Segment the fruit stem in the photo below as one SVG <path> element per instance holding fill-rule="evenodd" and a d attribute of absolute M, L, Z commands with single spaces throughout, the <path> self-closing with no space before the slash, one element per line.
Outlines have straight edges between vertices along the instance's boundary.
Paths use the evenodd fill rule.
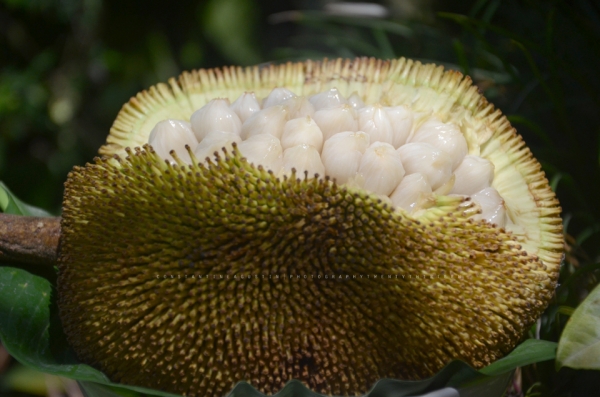
<path fill-rule="evenodd" d="M 52 265 L 56 265 L 60 233 L 60 217 L 34 217 L 5 214 L 0 213 L 0 261 L 9 261 L 32 264 Z"/>

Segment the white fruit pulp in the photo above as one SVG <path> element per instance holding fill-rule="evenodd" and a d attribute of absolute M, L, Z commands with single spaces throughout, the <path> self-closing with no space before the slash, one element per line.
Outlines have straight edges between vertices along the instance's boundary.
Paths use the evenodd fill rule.
<path fill-rule="evenodd" d="M 433 194 L 448 194 L 468 197 L 480 207 L 482 212 L 474 217 L 504 227 L 508 221 L 504 201 L 493 187 L 494 166 L 488 159 L 468 154 L 468 146 L 459 125 L 442 122 L 434 113 L 426 117 L 414 112 L 406 105 L 387 107 L 380 104 L 366 105 L 355 92 L 346 98 L 335 88 L 308 97 L 298 96 L 284 88 L 276 88 L 265 98 L 260 100 L 251 92 L 244 93 L 231 104 L 228 99 L 215 99 L 193 113 L 189 121 L 167 120 L 159 122 L 150 134 L 149 143 L 160 157 L 173 163 L 175 159 L 169 154 L 173 149 L 179 159 L 188 163 L 192 161 L 186 148 L 188 145 L 198 160 L 206 161 L 224 148 L 230 151 L 235 143 L 240 153 L 250 162 L 270 170 L 277 176 L 291 175 L 294 169 L 297 177 L 329 177 L 339 183 L 364 189 L 378 195 L 398 208 L 413 213 L 426 207 Z"/>

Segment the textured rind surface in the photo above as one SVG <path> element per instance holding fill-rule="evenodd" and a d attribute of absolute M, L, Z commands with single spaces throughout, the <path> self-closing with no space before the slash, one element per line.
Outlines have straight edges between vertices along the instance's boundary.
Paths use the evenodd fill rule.
<path fill-rule="evenodd" d="M 339 395 L 365 393 L 380 377 L 416 379 L 432 375 L 452 359 L 461 359 L 479 368 L 508 353 L 541 312 L 554 292 L 555 280 L 538 258 L 525 252 L 514 237 L 489 224 L 468 219 L 474 209 L 455 197 L 438 197 L 434 205 L 416 220 L 387 206 L 364 192 L 348 190 L 323 179 L 278 179 L 233 154 L 206 167 L 199 165 L 184 167 L 168 165 L 151 152 L 138 151 L 123 159 L 104 159 L 72 171 L 66 184 L 60 259 L 59 304 L 65 331 L 80 358 L 107 373 L 114 381 L 200 396 L 222 396 L 242 379 L 266 393 L 274 393 L 294 377 L 318 392 Z"/>
<path fill-rule="evenodd" d="M 238 380 L 247 380 L 263 392 L 274 393 L 290 378 L 299 378 L 316 391 L 337 394 L 364 393 L 379 377 L 420 378 L 431 375 L 454 357 L 480 368 L 509 352 L 547 305 L 556 283 L 563 246 L 560 208 L 539 164 L 503 115 L 481 96 L 469 78 L 434 65 L 424 65 L 404 58 L 390 61 L 367 59 L 296 63 L 258 68 L 229 68 L 193 71 L 140 93 L 122 108 L 100 153 L 108 157 L 74 170 L 66 183 L 61 242 L 59 290 L 61 314 L 69 340 L 82 359 L 101 368 L 114 380 L 193 395 L 225 395 Z M 511 222 L 507 232 L 488 224 L 466 220 L 475 211 L 456 198 L 439 197 L 417 219 L 382 205 L 365 192 L 348 191 L 327 181 L 281 181 L 232 155 L 207 168 L 196 165 L 187 168 L 168 165 L 150 150 L 129 152 L 124 148 L 142 146 L 156 122 L 166 118 L 189 119 L 193 111 L 217 96 L 234 98 L 249 90 L 264 98 L 274 86 L 282 86 L 304 96 L 335 87 L 347 96 L 356 91 L 366 103 L 406 104 L 418 112 L 433 113 L 443 121 L 457 123 L 468 141 L 469 153 L 487 158 L 495 164 L 494 186 L 504 199 Z M 328 274 L 363 275 L 360 279 L 315 280 L 299 278 L 237 280 L 196 278 L 200 275 Z M 376 274 L 392 275 L 391 279 L 372 278 Z M 184 279 L 160 278 L 172 274 Z"/>

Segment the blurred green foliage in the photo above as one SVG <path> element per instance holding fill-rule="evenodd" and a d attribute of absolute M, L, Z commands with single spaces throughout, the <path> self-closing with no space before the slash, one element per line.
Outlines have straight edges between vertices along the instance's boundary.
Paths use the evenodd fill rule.
<path fill-rule="evenodd" d="M 572 310 L 596 284 L 600 260 L 600 91 L 600 3 L 593 0 L 437 0 L 380 0 L 390 13 L 385 19 L 329 13 L 326 0 L 224 0 L 161 2 L 129 0 L 0 0 L 0 178 L 23 200 L 59 214 L 63 183 L 71 167 L 92 161 L 121 106 L 139 91 L 188 69 L 235 64 L 243 65 L 309 58 L 371 56 L 385 58 L 404 56 L 426 62 L 433 61 L 470 75 L 491 102 L 504 111 L 542 164 L 561 202 L 566 231 L 567 254 L 556 299 L 531 333 L 556 342 Z M 599 392 L 595 372 L 563 369 L 557 377 L 551 363 L 523 370 L 523 383 L 532 395 L 585 395 L 587 389 Z"/>
<path fill-rule="evenodd" d="M 242 64 L 258 63 L 264 59 L 258 36 L 261 22 L 259 4 L 253 0 L 235 0 L 199 2 L 186 1 L 151 5 L 144 1 L 59 0 L 4 0 L 0 5 L 0 176 L 24 201 L 59 212 L 62 193 L 62 185 L 71 167 L 91 160 L 108 133 L 110 126 L 121 106 L 138 91 L 174 76 L 187 69 L 216 66 L 229 63 Z"/>

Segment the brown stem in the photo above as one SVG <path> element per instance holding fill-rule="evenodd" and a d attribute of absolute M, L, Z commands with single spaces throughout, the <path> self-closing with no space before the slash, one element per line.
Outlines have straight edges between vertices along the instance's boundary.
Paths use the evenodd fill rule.
<path fill-rule="evenodd" d="M 53 265 L 56 263 L 60 232 L 60 217 L 33 217 L 4 214 L 0 214 L 0 261 L 14 261 L 23 263 Z"/>

